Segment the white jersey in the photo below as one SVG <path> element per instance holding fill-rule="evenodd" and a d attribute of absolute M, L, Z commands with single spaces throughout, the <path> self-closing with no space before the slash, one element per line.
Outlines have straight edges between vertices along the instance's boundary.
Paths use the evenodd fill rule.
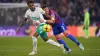
<path fill-rule="evenodd" d="M 29 9 L 27 10 L 25 14 L 25 18 L 27 18 L 33 20 L 33 22 L 37 22 L 35 23 L 39 24 L 41 23 L 40 20 L 44 20 L 44 18 L 42 14 L 45 14 L 45 11 L 42 10 L 42 8 L 37 7 L 36 6 L 34 11 L 32 11 Z M 36 26 L 37 26 L 37 25 L 36 24 Z"/>

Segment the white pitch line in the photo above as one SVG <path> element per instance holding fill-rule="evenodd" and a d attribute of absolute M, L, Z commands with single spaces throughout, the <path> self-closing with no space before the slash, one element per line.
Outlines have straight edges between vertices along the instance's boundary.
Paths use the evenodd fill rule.
<path fill-rule="evenodd" d="M 0 50 L 1 51 L 29 51 L 31 50 L 26 50 L 22 49 L 24 50 Z M 84 49 L 87 51 L 100 51 L 100 49 Z M 58 49 L 45 49 L 47 50 L 60 50 Z M 70 49 L 73 50 L 79 50 L 77 49 Z M 38 51 L 42 50 L 42 49 L 38 49 Z M 43 50 L 44 50 L 44 49 L 43 49 Z"/>
<path fill-rule="evenodd" d="M 91 51 L 100 51 L 100 49 L 86 49 L 84 50 Z M 46 49 L 49 50 L 60 50 L 58 49 Z M 70 49 L 73 50 L 80 50 L 78 49 Z"/>

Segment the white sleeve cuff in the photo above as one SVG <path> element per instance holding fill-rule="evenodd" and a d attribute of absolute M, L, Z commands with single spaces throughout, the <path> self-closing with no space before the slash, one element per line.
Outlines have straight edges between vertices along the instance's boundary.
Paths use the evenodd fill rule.
<path fill-rule="evenodd" d="M 54 20 L 53 16 L 51 19 Z"/>
<path fill-rule="evenodd" d="M 43 21 L 46 22 L 46 20 Z"/>

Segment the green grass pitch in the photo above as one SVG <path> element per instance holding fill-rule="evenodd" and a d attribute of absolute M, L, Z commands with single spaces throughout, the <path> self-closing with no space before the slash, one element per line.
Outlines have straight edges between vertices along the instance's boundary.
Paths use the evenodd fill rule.
<path fill-rule="evenodd" d="M 84 45 L 85 49 L 84 51 L 81 51 L 77 45 L 73 42 L 67 38 L 61 38 L 65 40 L 67 44 L 70 48 L 71 50 L 72 48 L 72 52 L 68 54 L 63 54 L 62 50 L 57 47 L 47 44 L 40 38 L 38 38 L 38 51 L 36 55 L 33 56 L 100 56 L 100 38 L 98 37 L 99 38 L 95 37 L 97 38 L 91 38 L 87 39 L 83 38 L 76 38 Z M 28 52 L 29 54 L 32 50 L 32 39 L 31 38 L 27 36 L 28 37 L 0 37 L 0 56 L 28 56 Z M 54 36 L 52 39 L 56 40 L 55 39 Z"/>

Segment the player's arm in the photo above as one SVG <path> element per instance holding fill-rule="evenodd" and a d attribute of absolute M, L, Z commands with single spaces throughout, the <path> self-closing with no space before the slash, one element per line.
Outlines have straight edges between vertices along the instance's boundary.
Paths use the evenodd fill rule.
<path fill-rule="evenodd" d="M 56 13 L 55 11 L 52 11 L 51 19 L 50 20 L 46 20 L 46 22 L 51 23 L 55 23 L 56 20 L 55 19 L 56 15 L 55 17 Z M 50 16 L 50 15 L 49 14 L 49 16 Z"/>
<path fill-rule="evenodd" d="M 40 14 L 40 21 L 41 23 L 45 22 L 50 23 L 54 23 L 54 20 L 49 19 L 51 20 L 45 20 L 42 14 Z"/>
<path fill-rule="evenodd" d="M 26 22 L 28 18 L 25 18 L 21 23 L 19 26 L 20 29 Z"/>
<path fill-rule="evenodd" d="M 16 33 L 17 32 L 18 33 L 19 32 L 21 27 L 25 24 L 28 18 L 25 18 L 21 23 L 17 29 Z"/>
<path fill-rule="evenodd" d="M 21 27 L 25 24 L 28 18 L 28 11 L 26 11 L 24 20 L 23 20 L 19 26 L 16 31 L 18 33 L 19 32 Z"/>
<path fill-rule="evenodd" d="M 49 14 L 45 14 L 43 15 L 50 19 L 51 20 L 46 20 L 47 23 L 54 23 L 55 21 L 54 17 L 55 19 L 55 15 L 54 14 L 56 13 L 52 13 L 52 16 L 48 15 Z"/>
<path fill-rule="evenodd" d="M 56 21 L 53 19 L 49 19 L 51 20 L 45 20 L 45 22 L 50 23 L 54 23 Z"/>
<path fill-rule="evenodd" d="M 44 15 L 40 14 L 40 19 L 41 17 L 40 21 L 41 23 L 45 22 L 50 23 L 54 23 L 55 22 L 54 18 L 47 14 L 42 14 Z M 43 15 L 48 18 L 51 20 L 45 20 L 43 16 Z"/>
<path fill-rule="evenodd" d="M 54 23 L 55 22 L 54 17 L 50 16 L 51 15 L 46 14 L 44 10 L 43 11 L 41 7 L 40 9 L 42 14 L 51 20 L 45 20 L 45 22 L 52 23 Z"/>

